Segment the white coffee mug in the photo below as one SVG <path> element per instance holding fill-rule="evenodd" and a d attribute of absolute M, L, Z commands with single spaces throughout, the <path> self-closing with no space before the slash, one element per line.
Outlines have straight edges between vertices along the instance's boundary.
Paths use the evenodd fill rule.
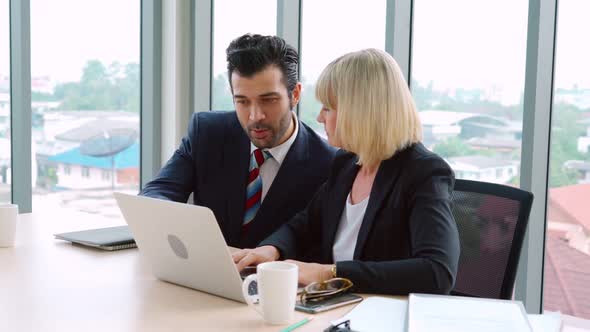
<path fill-rule="evenodd" d="M 0 247 L 13 247 L 15 243 L 15 237 L 16 229 L 18 214 L 18 206 L 14 204 L 0 204 Z"/>
<path fill-rule="evenodd" d="M 257 266 L 257 273 L 249 276 L 244 280 L 242 290 L 247 303 L 257 311 L 263 318 L 265 322 L 275 325 L 289 324 L 293 320 L 298 284 L 298 266 L 294 264 L 280 261 L 262 263 Z M 258 295 L 249 295 L 248 288 L 253 281 L 257 281 Z"/>

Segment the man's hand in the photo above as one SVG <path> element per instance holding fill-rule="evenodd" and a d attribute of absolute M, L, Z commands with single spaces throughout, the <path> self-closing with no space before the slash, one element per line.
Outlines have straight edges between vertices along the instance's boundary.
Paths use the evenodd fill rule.
<path fill-rule="evenodd" d="M 307 285 L 313 282 L 319 282 L 327 280 L 332 277 L 332 265 L 319 264 L 315 263 L 306 263 L 298 261 L 292 260 L 286 260 L 286 262 L 292 263 L 298 266 L 299 273 L 298 282 L 303 285 Z"/>
<path fill-rule="evenodd" d="M 242 271 L 246 267 L 252 265 L 257 265 L 261 263 L 267 262 L 274 261 L 278 259 L 280 255 L 279 251 L 273 246 L 268 245 L 252 249 L 244 249 L 236 252 L 232 254 L 232 257 L 237 266 L 238 271 Z"/>

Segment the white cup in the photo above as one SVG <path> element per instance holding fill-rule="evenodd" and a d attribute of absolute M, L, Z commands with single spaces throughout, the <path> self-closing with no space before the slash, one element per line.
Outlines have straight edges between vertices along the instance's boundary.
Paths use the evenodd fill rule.
<path fill-rule="evenodd" d="M 294 264 L 280 261 L 262 263 L 257 266 L 257 273 L 249 276 L 245 279 L 242 286 L 243 294 L 249 306 L 253 307 L 263 318 L 265 322 L 275 325 L 289 324 L 293 319 L 298 283 L 298 266 Z M 248 295 L 248 288 L 252 281 L 257 281 L 258 295 Z M 254 304 L 259 301 L 258 305 Z"/>
<path fill-rule="evenodd" d="M 15 239 L 16 227 L 18 215 L 18 206 L 14 204 L 0 204 L 0 247 L 13 247 L 15 243 Z"/>

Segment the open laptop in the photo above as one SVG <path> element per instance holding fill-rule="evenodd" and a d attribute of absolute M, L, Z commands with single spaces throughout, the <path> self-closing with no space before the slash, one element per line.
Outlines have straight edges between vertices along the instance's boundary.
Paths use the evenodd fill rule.
<path fill-rule="evenodd" d="M 215 217 L 211 210 L 205 207 L 156 199 L 147 197 L 117 193 L 113 193 L 139 249 L 140 253 L 151 265 L 153 273 L 158 279 L 199 290 L 226 298 L 245 303 L 242 293 L 242 279 L 231 257 L 230 251 L 221 232 Z"/>

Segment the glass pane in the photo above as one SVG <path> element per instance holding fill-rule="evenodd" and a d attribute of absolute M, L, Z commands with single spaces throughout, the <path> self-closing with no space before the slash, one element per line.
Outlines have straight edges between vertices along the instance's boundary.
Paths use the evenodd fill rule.
<path fill-rule="evenodd" d="M 265 35 L 276 35 L 277 0 L 260 0 L 254 1 L 232 0 L 214 0 L 213 35 L 213 47 L 212 90 L 212 110 L 234 110 L 233 100 L 227 76 L 227 65 L 225 51 L 231 41 L 236 38 L 244 34 L 249 33 Z"/>
<path fill-rule="evenodd" d="M 559 0 L 556 45 L 555 80 L 554 102 L 552 113 L 550 172 L 548 198 L 548 209 L 544 288 L 544 309 L 590 319 L 590 292 L 587 287 L 590 283 L 590 204 L 590 104 L 590 45 L 585 42 L 590 31 L 590 2 L 583 0 Z"/>
<path fill-rule="evenodd" d="M 10 40 L 9 13 L 9 0 L 0 0 L 0 203 L 11 203 L 11 170 L 10 115 Z"/>
<path fill-rule="evenodd" d="M 414 5 L 414 21 L 411 86 L 422 119 L 425 145 L 446 159 L 460 178 L 507 184 L 519 186 L 524 82 L 528 9 L 528 1 L 524 0 L 415 0 Z"/>
<path fill-rule="evenodd" d="M 386 0 L 363 1 L 361 6 L 358 1 L 348 0 L 324 0 L 322 1 L 303 1 L 302 9 L 301 48 L 301 81 L 303 85 L 303 91 L 300 103 L 300 119 L 308 125 L 323 135 L 324 131 L 323 126 L 316 121 L 321 106 L 315 97 L 315 83 L 324 68 L 332 61 L 346 53 L 367 48 L 385 49 L 385 38 Z"/>
<path fill-rule="evenodd" d="M 130 1 L 107 0 L 99 1 L 53 0 L 31 0 L 31 40 L 33 164 L 33 210 L 49 213 L 56 208 L 62 208 L 98 214 L 107 217 L 118 217 L 119 212 L 112 195 L 113 190 L 137 193 L 139 186 L 140 38 L 140 0 Z"/>

